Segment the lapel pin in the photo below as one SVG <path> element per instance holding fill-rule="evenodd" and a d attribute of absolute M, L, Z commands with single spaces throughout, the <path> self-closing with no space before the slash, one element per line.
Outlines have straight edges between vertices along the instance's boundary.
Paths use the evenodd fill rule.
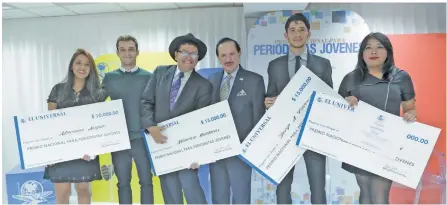
<path fill-rule="evenodd" d="M 239 80 L 243 81 L 243 78 L 239 78 Z"/>

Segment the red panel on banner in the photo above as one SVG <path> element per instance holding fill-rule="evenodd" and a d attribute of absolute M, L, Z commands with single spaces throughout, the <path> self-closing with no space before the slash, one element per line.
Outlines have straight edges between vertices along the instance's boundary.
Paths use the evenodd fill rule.
<path fill-rule="evenodd" d="M 388 35 L 392 43 L 394 51 L 395 64 L 400 68 L 407 71 L 412 78 L 415 87 L 416 97 L 416 104 L 418 115 L 418 121 L 442 129 L 442 131 L 435 146 L 434 152 L 446 153 L 446 55 L 446 34 L 408 34 L 404 35 Z M 422 188 L 419 203 L 440 203 L 440 186 L 428 183 Z M 413 199 L 416 191 L 403 188 L 393 187 L 390 198 L 390 203 L 413 203 Z M 427 165 L 426 172 L 435 175 L 439 175 L 441 161 L 438 157 L 432 156 Z"/>

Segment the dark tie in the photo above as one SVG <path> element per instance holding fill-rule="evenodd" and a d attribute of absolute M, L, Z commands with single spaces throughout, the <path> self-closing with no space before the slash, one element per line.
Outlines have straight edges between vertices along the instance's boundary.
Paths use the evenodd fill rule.
<path fill-rule="evenodd" d="M 300 56 L 296 56 L 295 58 L 296 62 L 295 69 L 295 73 L 298 71 L 301 66 L 301 62 L 300 61 L 301 57 Z"/>
<path fill-rule="evenodd" d="M 180 88 L 181 82 L 182 77 L 183 79 L 184 74 L 185 73 L 181 72 L 175 76 L 174 79 L 172 86 L 171 84 L 170 97 L 170 110 L 172 110 L 176 102 L 176 98 Z"/>

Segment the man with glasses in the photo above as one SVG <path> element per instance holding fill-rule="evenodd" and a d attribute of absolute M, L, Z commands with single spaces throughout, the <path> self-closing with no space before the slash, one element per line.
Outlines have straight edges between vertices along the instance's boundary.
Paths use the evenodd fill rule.
<path fill-rule="evenodd" d="M 169 52 L 171 56 L 177 63 L 177 65 L 163 66 L 158 66 L 155 71 L 141 97 L 142 108 L 141 121 L 144 130 L 151 135 L 156 143 L 165 143 L 170 137 L 161 135 L 161 128 L 156 124 L 207 106 L 211 104 L 212 85 L 209 81 L 198 74 L 194 69 L 198 62 L 203 59 L 207 51 L 206 45 L 200 40 L 196 38 L 191 34 L 176 37 L 169 46 Z M 188 204 L 207 204 L 204 193 L 200 185 L 197 173 L 199 165 L 192 163 L 191 168 L 159 176 L 165 204 L 183 204 L 183 193 Z"/>

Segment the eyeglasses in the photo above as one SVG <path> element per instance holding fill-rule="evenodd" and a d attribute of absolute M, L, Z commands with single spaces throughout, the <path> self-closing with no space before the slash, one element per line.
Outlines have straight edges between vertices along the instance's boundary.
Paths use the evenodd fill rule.
<path fill-rule="evenodd" d="M 179 52 L 181 57 L 186 57 L 190 56 L 192 58 L 198 58 L 199 54 L 198 56 L 198 53 L 190 53 L 186 51 L 178 51 L 178 54 Z"/>

